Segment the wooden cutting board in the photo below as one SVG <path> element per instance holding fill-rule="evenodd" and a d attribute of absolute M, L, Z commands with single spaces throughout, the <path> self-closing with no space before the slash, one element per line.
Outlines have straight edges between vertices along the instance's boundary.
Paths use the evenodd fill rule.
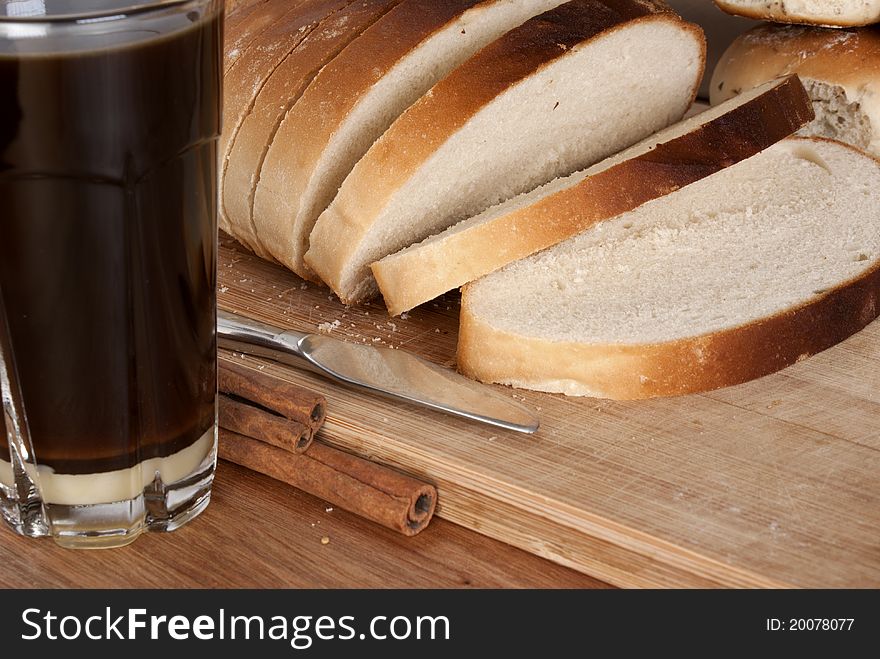
<path fill-rule="evenodd" d="M 431 480 L 440 488 L 439 516 L 620 586 L 785 586 L 880 587 L 880 322 L 876 322 L 850 340 L 782 372 L 751 383 L 702 395 L 636 402 L 577 399 L 497 388 L 536 410 L 543 423 L 539 434 L 529 437 L 468 423 L 437 413 L 340 388 L 307 373 L 239 356 L 231 357 L 324 393 L 330 402 L 323 440 Z M 329 291 L 259 259 L 226 238 L 220 248 L 219 307 L 283 327 L 312 332 L 324 331 L 342 339 L 409 350 L 448 367 L 454 364 L 458 308 L 457 296 L 449 295 L 410 313 L 407 318 L 390 319 L 381 303 L 345 308 Z"/>

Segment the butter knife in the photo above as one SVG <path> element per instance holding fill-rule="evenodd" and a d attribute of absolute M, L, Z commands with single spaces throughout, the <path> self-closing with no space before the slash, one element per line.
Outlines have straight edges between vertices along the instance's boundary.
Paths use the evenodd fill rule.
<path fill-rule="evenodd" d="M 342 341 L 327 336 L 280 329 L 230 312 L 218 311 L 218 343 L 223 348 L 262 357 L 299 368 L 305 368 L 339 383 L 504 429 L 530 434 L 538 431 L 539 421 L 530 410 L 485 386 L 405 351 Z"/>

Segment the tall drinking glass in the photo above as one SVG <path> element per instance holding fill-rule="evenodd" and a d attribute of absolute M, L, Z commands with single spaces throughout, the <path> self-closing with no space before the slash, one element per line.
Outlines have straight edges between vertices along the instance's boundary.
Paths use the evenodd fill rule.
<path fill-rule="evenodd" d="M 216 457 L 216 141 L 220 131 L 222 0 L 0 0 L 0 376 L 5 432 L 0 433 L 0 513 L 13 530 L 28 536 L 50 536 L 63 546 L 108 547 L 127 544 L 144 531 L 172 531 L 200 513 L 208 503 Z"/>

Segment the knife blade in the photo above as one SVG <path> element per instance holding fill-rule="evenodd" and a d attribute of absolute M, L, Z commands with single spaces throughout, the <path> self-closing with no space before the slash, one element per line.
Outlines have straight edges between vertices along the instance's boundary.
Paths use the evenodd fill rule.
<path fill-rule="evenodd" d="M 539 421 L 533 413 L 525 407 L 500 395 L 487 386 L 468 379 L 453 371 L 434 364 L 406 351 L 347 342 L 323 335 L 285 330 L 226 311 L 218 311 L 218 344 L 224 348 L 266 358 L 299 368 L 304 368 L 342 384 L 489 425 L 527 434 L 537 432 Z"/>

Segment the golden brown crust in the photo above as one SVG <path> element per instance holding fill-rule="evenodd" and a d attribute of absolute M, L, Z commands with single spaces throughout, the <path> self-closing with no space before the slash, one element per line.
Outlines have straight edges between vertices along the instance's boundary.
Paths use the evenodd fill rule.
<path fill-rule="evenodd" d="M 272 24 L 272 19 L 264 17 L 270 15 L 270 11 L 273 5 L 278 8 L 282 7 L 281 0 L 257 0 L 249 3 L 238 3 L 224 19 L 224 78 L 257 37 Z M 229 221 L 221 203 L 218 209 L 219 228 L 227 232 L 231 230 Z M 221 138 L 221 154 L 225 148 L 223 141 L 231 129 L 228 120 L 224 122 Z M 227 2 L 227 11 L 230 6 Z"/>
<path fill-rule="evenodd" d="M 320 69 L 329 62 L 366 29 L 393 7 L 400 0 L 336 0 L 324 2 L 315 12 L 299 12 L 299 22 L 303 24 L 304 19 L 319 20 L 312 28 L 262 81 L 255 96 L 251 101 L 251 108 L 234 135 L 234 143 L 230 149 L 224 176 L 223 204 L 237 238 L 265 258 L 271 258 L 271 251 L 265 247 L 256 230 L 252 212 L 255 192 L 266 153 L 286 112 L 292 107 Z"/>
<path fill-rule="evenodd" d="M 813 14 L 787 12 L 783 2 L 776 0 L 769 0 L 756 7 L 739 5 L 723 0 L 715 0 L 716 5 L 723 11 L 732 15 L 736 15 L 758 20 L 765 20 L 779 23 L 798 24 L 803 24 L 834 28 L 839 27 L 854 27 L 868 25 L 880 21 L 880 4 L 871 11 L 866 10 L 862 15 L 844 16 L 837 16 L 832 13 L 824 14 Z"/>
<path fill-rule="evenodd" d="M 703 45 L 702 59 L 705 63 L 705 44 L 701 30 L 672 13 L 665 4 L 643 0 L 573 0 L 526 22 L 482 50 L 446 77 L 401 116 L 373 146 L 347 178 L 334 202 L 322 215 L 312 233 L 306 263 L 349 304 L 376 294 L 373 288 L 349 295 L 343 290 L 341 278 L 345 266 L 359 247 L 362 237 L 391 196 L 434 151 L 490 101 L 526 77 L 536 73 L 570 49 L 617 29 L 645 20 L 674 22 L 681 30 L 697 37 Z"/>
<path fill-rule="evenodd" d="M 463 373 L 481 381 L 509 384 L 522 388 L 624 400 L 688 394 L 734 385 L 772 373 L 837 344 L 862 329 L 880 315 L 880 264 L 879 260 L 861 276 L 841 283 L 824 294 L 802 304 L 746 325 L 673 342 L 639 345 L 594 345 L 552 341 L 513 334 L 495 329 L 472 315 L 468 301 L 470 286 L 465 286 L 462 298 L 457 368 Z"/>
<path fill-rule="evenodd" d="M 254 32 L 260 29 L 250 24 L 250 17 L 262 6 L 270 0 L 259 0 L 254 2 L 240 2 L 231 6 L 230 2 L 226 2 L 226 13 L 224 19 L 224 73 L 230 68 L 250 43 L 251 39 L 255 36 Z"/>
<path fill-rule="evenodd" d="M 484 0 L 434 0 L 430 2 L 405 1 L 395 7 L 351 43 L 316 76 L 291 111 L 287 113 L 270 146 L 262 167 L 255 197 L 253 218 L 258 236 L 274 256 L 303 277 L 315 276 L 298 261 L 290 258 L 291 222 L 297 216 L 300 198 L 327 143 L 363 95 L 408 53 L 455 18 Z"/>
<path fill-rule="evenodd" d="M 397 315 L 450 290 L 569 238 L 599 222 L 633 209 L 648 201 L 669 193 L 756 154 L 793 133 L 813 118 L 809 100 L 796 75 L 775 83 L 764 93 L 683 135 L 660 144 L 653 149 L 588 177 L 575 185 L 545 197 L 527 206 L 424 245 L 391 256 L 371 265 L 390 314 Z"/>
<path fill-rule="evenodd" d="M 234 38 L 239 34 L 244 32 L 243 26 L 251 15 L 262 9 L 262 5 L 266 4 L 272 0 L 245 0 L 237 2 L 226 1 L 225 5 L 224 28 L 225 35 L 227 42 L 230 37 Z"/>
<path fill-rule="evenodd" d="M 232 235 L 236 235 L 233 219 L 227 215 L 223 200 L 229 154 L 241 125 L 250 110 L 253 100 L 260 85 L 287 53 L 298 44 L 325 13 L 329 0 L 270 0 L 259 5 L 241 25 L 239 35 L 246 35 L 247 44 L 224 74 L 223 113 L 224 120 L 218 148 L 220 156 L 220 228 Z M 231 33 L 232 42 L 225 40 L 231 46 L 239 36 Z"/>

